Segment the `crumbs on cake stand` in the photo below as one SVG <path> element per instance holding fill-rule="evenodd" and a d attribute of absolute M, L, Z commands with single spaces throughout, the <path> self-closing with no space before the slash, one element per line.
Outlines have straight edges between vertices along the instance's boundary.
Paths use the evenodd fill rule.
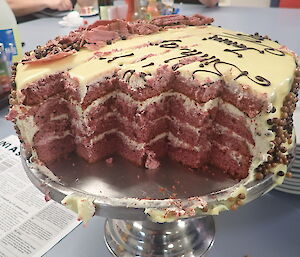
<path fill-rule="evenodd" d="M 105 163 L 108 165 L 112 165 L 114 161 L 113 157 L 111 157 L 106 159 L 105 158 Z"/>

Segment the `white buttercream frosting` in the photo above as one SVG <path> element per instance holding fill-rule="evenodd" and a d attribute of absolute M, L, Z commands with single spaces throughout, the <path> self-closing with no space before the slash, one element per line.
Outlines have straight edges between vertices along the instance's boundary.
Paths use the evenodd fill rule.
<path fill-rule="evenodd" d="M 93 203 L 94 200 L 86 197 L 74 194 L 70 194 L 72 195 L 67 195 L 62 201 L 61 203 L 71 210 L 78 214 L 78 220 L 82 220 L 85 223 L 89 221 L 91 219 L 95 212 L 95 207 Z"/>

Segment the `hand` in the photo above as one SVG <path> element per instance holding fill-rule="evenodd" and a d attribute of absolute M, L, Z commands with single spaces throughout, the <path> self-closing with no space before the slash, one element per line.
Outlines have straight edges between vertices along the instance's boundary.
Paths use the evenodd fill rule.
<path fill-rule="evenodd" d="M 199 0 L 201 3 L 208 7 L 215 7 L 216 5 L 219 1 L 220 0 Z"/>
<path fill-rule="evenodd" d="M 46 0 L 47 8 L 53 9 L 54 10 L 63 11 L 72 10 L 72 4 L 70 0 Z"/>

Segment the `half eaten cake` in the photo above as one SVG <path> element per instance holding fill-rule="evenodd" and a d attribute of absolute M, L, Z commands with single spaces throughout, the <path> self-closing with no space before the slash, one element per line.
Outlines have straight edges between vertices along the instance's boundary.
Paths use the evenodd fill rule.
<path fill-rule="evenodd" d="M 284 177 L 289 160 L 293 157 L 288 153 L 294 142 L 293 115 L 296 105 L 300 74 L 296 55 L 284 46 L 256 33 L 252 35 L 232 31 L 210 25 L 213 19 L 198 15 L 188 17 L 180 15 L 157 17 L 150 21 L 140 21 L 129 23 L 121 20 L 99 21 L 71 32 L 68 36 L 58 37 L 26 54 L 22 61 L 14 66 L 11 100 L 11 110 L 8 117 L 15 122 L 17 131 L 27 151 L 33 155 L 35 162 L 46 165 L 74 151 L 88 162 L 95 162 L 117 154 L 137 165 L 152 169 L 158 168 L 163 158 L 170 158 L 190 168 L 199 169 L 210 167 L 221 171 L 238 180 L 248 177 L 263 178 L 268 172 L 275 172 Z"/>

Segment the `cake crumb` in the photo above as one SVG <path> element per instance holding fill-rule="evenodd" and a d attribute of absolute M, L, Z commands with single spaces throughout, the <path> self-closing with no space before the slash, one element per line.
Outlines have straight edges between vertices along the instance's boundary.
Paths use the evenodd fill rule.
<path fill-rule="evenodd" d="M 170 197 L 170 199 L 176 199 L 177 195 L 176 193 L 172 193 Z"/>
<path fill-rule="evenodd" d="M 147 158 L 145 162 L 145 167 L 149 169 L 156 169 L 160 166 L 160 162 L 155 158 L 156 156 L 155 152 L 149 151 L 147 155 Z"/>
<path fill-rule="evenodd" d="M 46 202 L 50 201 L 51 199 L 50 193 L 49 192 L 45 194 L 44 198 Z"/>
<path fill-rule="evenodd" d="M 109 158 L 108 158 L 105 160 L 106 164 L 110 165 L 113 164 L 113 158 L 111 157 Z"/>

